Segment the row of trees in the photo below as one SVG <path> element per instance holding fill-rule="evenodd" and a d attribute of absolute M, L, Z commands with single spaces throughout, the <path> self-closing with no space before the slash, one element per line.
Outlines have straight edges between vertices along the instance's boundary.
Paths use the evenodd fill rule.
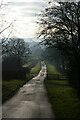
<path fill-rule="evenodd" d="M 46 46 L 50 47 L 54 47 L 59 50 L 60 50 L 64 59 L 64 68 L 67 68 L 66 71 L 70 78 L 70 81 L 69 81 L 73 86 L 77 88 L 79 95 L 80 93 L 80 61 L 80 1 L 78 2 L 61 2 L 53 4 L 53 2 L 49 2 L 49 7 L 45 8 L 45 10 L 41 16 L 40 22 L 39 23 L 41 27 L 41 31 L 40 32 L 39 37 L 42 36 L 43 38 L 43 42 Z"/>
<path fill-rule="evenodd" d="M 29 72 L 29 68 L 27 68 L 23 69 L 22 66 L 26 61 L 27 64 L 30 52 L 29 46 L 23 39 L 15 38 L 11 38 L 9 39 L 2 39 L 2 59 L 3 57 L 2 61 L 3 59 L 2 63 L 3 79 L 7 79 L 11 78 L 9 79 L 16 78 L 14 79 L 21 78 L 19 79 L 24 78 L 25 78 L 26 72 Z"/>
<path fill-rule="evenodd" d="M 2 51 L 3 57 L 8 56 L 13 56 L 17 57 L 20 65 L 21 65 L 24 60 L 26 59 L 27 60 L 27 59 L 29 55 L 30 51 L 28 43 L 26 43 L 23 39 L 17 38 L 10 38 L 9 40 L 3 39 L 2 40 Z M 27 61 L 26 61 L 26 62 L 27 62 Z"/>

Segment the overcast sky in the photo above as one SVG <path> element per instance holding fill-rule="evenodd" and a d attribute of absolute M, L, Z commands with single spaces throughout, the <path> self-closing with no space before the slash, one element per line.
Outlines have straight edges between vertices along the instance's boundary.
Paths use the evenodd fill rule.
<path fill-rule="evenodd" d="M 8 8 L 7 6 L 6 13 L 7 13 L 6 15 L 6 19 L 9 23 L 10 22 L 15 19 L 16 21 L 15 20 L 14 25 L 15 31 L 13 28 L 13 31 L 12 36 L 16 37 L 27 38 L 31 38 L 35 37 L 35 35 L 37 31 L 37 26 L 36 21 L 39 13 L 44 10 L 46 4 L 45 0 L 2 0 L 5 2 L 3 3 L 8 3 Z M 7 35 L 7 32 L 9 31 L 5 32 L 5 35 Z"/>

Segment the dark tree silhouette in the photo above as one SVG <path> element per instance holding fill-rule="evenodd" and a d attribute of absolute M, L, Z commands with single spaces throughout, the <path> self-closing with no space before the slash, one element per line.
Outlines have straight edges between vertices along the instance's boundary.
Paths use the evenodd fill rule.
<path fill-rule="evenodd" d="M 49 5 L 49 7 L 45 9 L 45 11 L 42 15 L 41 21 L 40 22 L 41 30 L 39 36 L 43 36 L 43 40 L 44 44 L 47 44 L 48 46 L 55 47 L 60 50 L 65 58 L 64 60 L 66 64 L 65 64 L 67 67 L 67 72 L 70 77 L 71 80 L 70 81 L 74 86 L 78 88 L 78 92 L 80 93 L 79 91 L 80 85 L 80 62 L 79 64 L 80 58 L 80 2 L 60 2 L 55 5 L 56 6 L 52 5 L 52 2 L 50 2 Z"/>
<path fill-rule="evenodd" d="M 29 56 L 30 51 L 29 46 L 23 39 L 17 38 L 12 38 L 10 39 L 5 42 L 4 43 L 4 39 L 1 41 L 3 41 L 2 48 L 3 51 L 2 52 L 5 57 L 5 55 L 9 56 L 13 56 L 17 57 L 20 64 L 22 64 L 22 62 L 26 57 L 26 63 Z"/>
<path fill-rule="evenodd" d="M 3 41 L 2 47 L 4 48 L 2 48 L 3 52 L 3 59 L 2 63 L 3 67 L 2 65 L 3 70 L 2 68 L 3 74 L 3 79 L 14 79 L 12 78 L 16 79 L 21 78 L 19 79 L 23 78 L 26 78 L 26 73 L 28 73 L 30 69 L 28 67 L 26 68 L 22 68 L 22 65 L 25 59 L 26 59 L 26 64 L 29 57 L 30 50 L 28 44 L 22 39 L 16 38 L 16 39 L 14 38 L 12 39 L 7 40 L 9 41 L 5 41 L 3 38 L 2 42 Z"/>

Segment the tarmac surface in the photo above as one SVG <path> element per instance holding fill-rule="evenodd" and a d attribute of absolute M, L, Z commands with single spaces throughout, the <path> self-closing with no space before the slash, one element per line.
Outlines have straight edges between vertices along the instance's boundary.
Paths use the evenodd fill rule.
<path fill-rule="evenodd" d="M 42 65 L 41 69 L 38 75 L 25 84 L 23 87 L 22 86 L 16 95 L 15 95 L 9 100 L 3 104 L 2 109 L 2 118 L 54 118 L 54 116 L 53 112 L 51 108 L 51 104 L 50 104 L 48 99 L 46 90 L 44 84 L 44 80 L 46 76 L 47 72 L 46 69 L 46 65 L 44 65 L 46 64 Z"/>

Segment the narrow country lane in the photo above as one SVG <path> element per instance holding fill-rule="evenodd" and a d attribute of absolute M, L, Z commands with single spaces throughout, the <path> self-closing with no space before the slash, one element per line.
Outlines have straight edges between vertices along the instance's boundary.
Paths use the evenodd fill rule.
<path fill-rule="evenodd" d="M 46 64 L 42 65 L 41 69 L 38 75 L 24 85 L 15 96 L 5 103 L 3 104 L 2 117 L 5 118 L 54 118 L 53 112 L 52 111 L 51 106 L 48 100 L 47 94 L 44 84 L 44 80 L 46 76 L 46 65 L 44 65 Z"/>

